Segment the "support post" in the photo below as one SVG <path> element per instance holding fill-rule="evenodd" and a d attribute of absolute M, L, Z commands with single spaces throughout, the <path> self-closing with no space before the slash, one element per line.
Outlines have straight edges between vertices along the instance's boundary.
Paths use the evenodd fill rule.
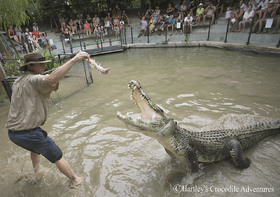
<path fill-rule="evenodd" d="M 250 43 L 250 39 L 252 32 L 252 28 L 254 24 L 254 18 L 253 16 L 252 21 L 250 27 L 250 29 L 247 42 L 246 43 L 248 46 Z"/>
<path fill-rule="evenodd" d="M 230 17 L 228 20 L 227 18 L 227 23 L 226 34 L 224 42 L 225 44 L 227 42 L 227 38 L 229 27 L 230 21 Z"/>
<path fill-rule="evenodd" d="M 211 20 L 209 21 L 209 25 L 208 34 L 207 41 L 209 41 L 210 35 L 211 24 Z"/>
<path fill-rule="evenodd" d="M 131 39 L 132 39 L 131 43 L 133 44 L 133 28 L 131 26 Z"/>
<path fill-rule="evenodd" d="M 89 85 L 89 81 L 88 80 L 86 68 L 85 64 L 85 60 L 83 60 L 83 64 L 85 75 L 86 80 L 87 84 L 88 85 Z"/>

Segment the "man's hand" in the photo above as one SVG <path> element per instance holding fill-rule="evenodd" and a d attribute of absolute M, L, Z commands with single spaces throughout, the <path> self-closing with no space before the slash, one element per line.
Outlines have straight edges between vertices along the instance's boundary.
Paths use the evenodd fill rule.
<path fill-rule="evenodd" d="M 74 59 L 76 63 L 77 62 L 80 61 L 84 59 L 88 59 L 89 61 L 90 57 L 90 55 L 86 52 L 80 51 L 73 57 L 73 61 Z"/>

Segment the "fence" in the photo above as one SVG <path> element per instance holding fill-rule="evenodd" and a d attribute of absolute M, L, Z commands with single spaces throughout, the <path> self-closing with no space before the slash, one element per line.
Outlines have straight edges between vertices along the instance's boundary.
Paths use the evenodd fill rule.
<path fill-rule="evenodd" d="M 51 104 L 54 104 L 63 99 L 75 93 L 93 83 L 93 79 L 90 65 L 89 65 L 88 61 L 84 61 L 80 63 L 76 63 L 80 65 L 77 65 L 73 66 L 64 78 L 60 81 L 59 85 L 59 89 L 51 94 Z M 12 90 L 12 86 L 13 82 L 18 78 L 16 77 L 8 77 L 1 81 L 7 94 L 10 100 L 11 100 Z M 45 74 L 49 74 L 52 70 L 48 71 L 46 71 Z"/>
<path fill-rule="evenodd" d="M 268 33 L 260 34 L 252 33 L 250 25 L 247 25 L 245 33 L 241 32 L 233 32 L 229 31 L 228 24 L 229 24 L 224 18 L 220 18 L 215 21 L 215 23 L 210 25 L 210 21 L 203 25 L 193 25 L 193 29 L 192 33 L 185 33 L 181 34 L 179 30 L 176 36 L 174 33 L 171 37 L 171 27 L 167 32 L 165 28 L 165 30 L 161 32 L 160 31 L 161 35 L 158 34 L 159 32 L 148 33 L 144 36 L 138 37 L 140 27 L 138 22 L 133 24 L 129 27 L 123 28 L 118 36 L 111 35 L 109 36 L 99 37 L 95 36 L 87 37 L 83 34 L 73 36 L 72 42 L 67 45 L 63 39 L 61 39 L 61 43 L 56 44 L 62 46 L 63 50 L 62 53 L 75 53 L 81 50 L 87 51 L 92 54 L 99 53 L 112 50 L 112 47 L 118 47 L 118 49 L 135 44 L 135 45 L 140 44 L 150 43 L 159 44 L 167 44 L 171 42 L 178 42 L 201 41 L 212 41 L 226 43 L 235 43 L 240 44 L 246 46 L 246 45 L 268 47 L 279 47 L 279 33 L 275 34 L 272 33 L 272 28 L 268 29 Z M 148 25 L 147 29 L 150 27 Z"/>
<path fill-rule="evenodd" d="M 76 53 L 81 50 L 89 53 L 92 55 L 97 54 L 101 54 L 105 52 L 111 52 L 117 50 L 121 50 L 121 52 L 123 48 L 123 44 L 127 41 L 123 40 L 126 36 L 124 31 L 126 30 L 122 29 L 119 35 L 114 36 L 116 35 L 111 34 L 105 37 L 103 36 L 90 36 L 88 37 L 84 34 L 79 34 L 75 35 L 68 41 L 67 41 L 62 37 L 60 37 L 60 43 L 62 47 L 62 51 L 60 51 L 64 54 L 71 54 Z"/>

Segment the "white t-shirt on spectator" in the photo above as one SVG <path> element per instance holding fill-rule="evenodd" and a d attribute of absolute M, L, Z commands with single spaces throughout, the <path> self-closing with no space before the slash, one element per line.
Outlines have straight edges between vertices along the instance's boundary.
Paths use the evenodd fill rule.
<path fill-rule="evenodd" d="M 240 8 L 241 8 L 245 11 L 243 12 L 247 12 L 248 8 L 246 4 L 244 3 L 243 3 Z"/>
<path fill-rule="evenodd" d="M 252 10 L 256 10 L 261 0 L 251 0 L 251 2 Z M 256 1 L 257 5 L 256 7 L 255 3 Z"/>
<path fill-rule="evenodd" d="M 184 22 L 189 23 L 193 21 L 193 17 L 191 15 L 190 18 L 186 17 L 184 18 Z"/>
<path fill-rule="evenodd" d="M 269 0 L 265 0 L 264 2 L 262 1 L 259 3 L 258 8 L 261 7 L 261 10 L 267 9 L 268 7 Z"/>

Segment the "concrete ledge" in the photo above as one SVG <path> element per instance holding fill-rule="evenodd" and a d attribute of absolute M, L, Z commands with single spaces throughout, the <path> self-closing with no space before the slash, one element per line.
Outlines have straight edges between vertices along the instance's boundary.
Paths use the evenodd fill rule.
<path fill-rule="evenodd" d="M 226 49 L 231 50 L 243 51 L 247 51 L 262 54 L 271 54 L 280 56 L 280 48 L 265 47 L 253 46 L 235 43 L 229 43 L 210 41 L 190 41 L 188 42 L 170 42 L 166 43 L 162 42 L 154 43 L 139 43 L 129 44 L 125 47 L 128 48 L 163 48 L 168 47 L 172 48 L 177 47 L 210 47 Z"/>

